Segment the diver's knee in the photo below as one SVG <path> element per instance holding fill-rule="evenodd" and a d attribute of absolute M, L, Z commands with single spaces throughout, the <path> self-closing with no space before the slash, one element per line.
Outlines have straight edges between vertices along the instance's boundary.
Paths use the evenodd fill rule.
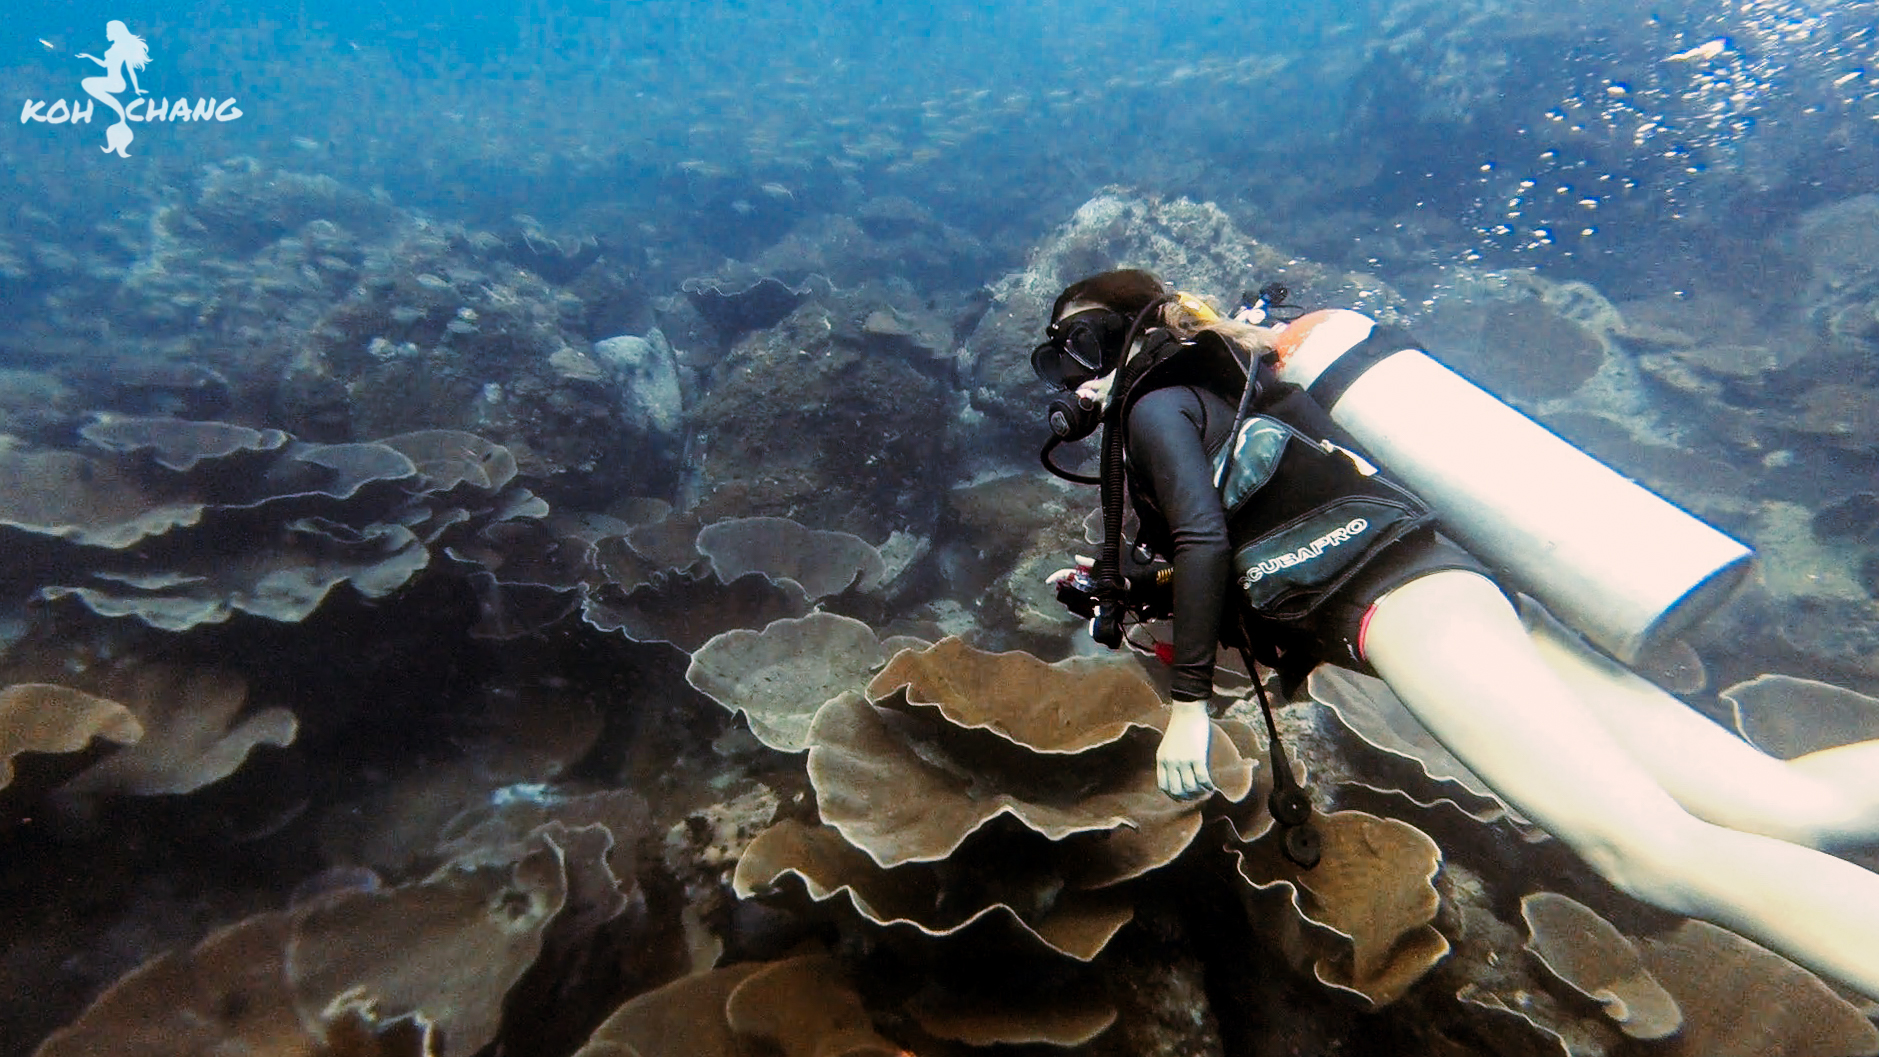
<path fill-rule="evenodd" d="M 1686 824 L 1668 823 L 1609 831 L 1575 842 L 1577 852 L 1606 880 L 1631 897 L 1678 913 L 1689 913 L 1696 907 L 1698 882 L 1712 869 L 1701 831 L 1709 826 L 1691 817 Z"/>
<path fill-rule="evenodd" d="M 1875 830 L 1879 830 L 1879 805 L 1857 802 L 1833 789 L 1809 799 L 1805 807 L 1796 808 L 1784 814 L 1778 825 L 1757 828 L 1753 831 L 1805 846 L 1833 852 L 1871 846 Z"/>

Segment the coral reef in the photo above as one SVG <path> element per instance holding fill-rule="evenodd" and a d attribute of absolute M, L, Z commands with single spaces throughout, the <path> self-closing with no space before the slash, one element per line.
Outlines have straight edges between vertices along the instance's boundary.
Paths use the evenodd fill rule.
<path fill-rule="evenodd" d="M 1118 1021 L 1116 1008 L 1089 995 L 1041 1004 L 1035 995 L 1009 996 L 1001 1003 L 996 996 L 976 994 L 963 998 L 936 988 L 914 1000 L 907 1012 L 930 1035 L 976 1047 L 1042 1045 L 1068 1049 L 1090 1044 Z"/>
<path fill-rule="evenodd" d="M 300 1022 L 283 964 L 290 919 L 282 912 L 231 924 L 208 937 L 190 951 L 167 955 L 145 965 L 113 986 L 75 1023 L 55 1033 L 34 1052 L 39 1057 L 62 1057 L 103 1052 L 158 1055 L 183 1049 L 206 1050 L 231 1047 L 291 1054 L 316 1054 L 330 1041 L 323 1029 L 317 1036 Z M 435 1051 L 427 1042 L 432 1028 L 422 1018 L 412 1017 L 417 1046 L 402 1052 L 425 1057 Z M 328 1017 L 322 1015 L 314 1024 L 329 1030 Z"/>
<path fill-rule="evenodd" d="M 1051 572 L 1069 566 L 1072 555 L 1096 553 L 1084 534 L 1083 519 L 1096 497 L 1060 480 L 1028 471 L 1020 473 L 991 471 L 955 485 L 948 498 L 954 525 L 950 534 L 955 552 L 970 547 L 991 569 L 1006 569 L 972 601 L 981 621 L 995 627 L 1013 625 L 1038 637 L 1038 642 L 1019 640 L 1026 647 L 1059 640 L 1078 620 L 1061 605 L 1047 579 Z"/>
<path fill-rule="evenodd" d="M 840 969 L 831 957 L 810 954 L 760 968 L 731 992 L 725 1006 L 725 1016 L 734 1033 L 768 1042 L 787 1057 L 850 1057 L 897 1057 L 903 1050 L 876 1034 L 858 996 L 847 988 Z"/>
<path fill-rule="evenodd" d="M 144 735 L 144 727 L 135 713 L 116 702 L 54 684 L 26 683 L 9 686 L 0 691 L 0 789 L 13 781 L 13 759 L 23 753 L 72 753 L 84 748 L 95 738 L 123 745 L 134 743 Z"/>
<path fill-rule="evenodd" d="M 350 295 L 327 310 L 282 376 L 282 399 L 290 429 L 329 440 L 347 440 L 427 428 L 459 429 L 487 435 L 517 450 L 534 475 L 617 473 L 633 456 L 619 445 L 612 377 L 589 355 L 589 343 L 567 328 L 572 307 L 543 279 L 504 262 L 480 258 L 464 234 L 419 222 L 409 225 L 398 242 L 370 260 Z"/>
<path fill-rule="evenodd" d="M 407 582 L 431 560 L 427 546 L 457 521 L 541 516 L 523 489 L 498 495 L 516 471 L 508 452 L 476 436 L 448 431 L 420 431 L 369 444 L 290 444 L 285 434 L 211 422 L 102 415 L 80 432 L 99 451 L 7 448 L 0 483 L 0 524 L 29 537 L 20 550 L 32 557 L 15 570 L 41 598 L 75 597 L 102 616 L 134 616 L 154 627 L 175 631 L 228 620 L 237 610 L 285 623 L 303 620 L 342 582 L 366 597 L 383 597 Z"/>
<path fill-rule="evenodd" d="M 1590 1053 L 1631 1054 L 1870 1054 L 1879 1051 L 1879 1031 L 1860 1010 L 1815 978 L 1768 951 L 1710 924 L 1690 920 L 1632 940 L 1593 910 L 1558 893 L 1535 892 L 1521 901 L 1530 932 L 1527 948 L 1548 971 L 1525 990 L 1469 984 L 1458 996 L 1464 1004 L 1505 1015 L 1489 1029 L 1501 1052 L 1565 1055 Z M 1580 1014 L 1587 1007 L 1600 1008 L 1623 1029 L 1623 1035 Z"/>
<path fill-rule="evenodd" d="M 168 1053 L 178 1046 L 207 1050 L 237 1045 L 288 1053 L 320 1054 L 335 1021 L 365 1021 L 374 1035 L 399 1030 L 374 1022 L 380 1008 L 399 1008 L 387 1020 L 406 1018 L 420 1038 L 434 1032 L 471 1051 L 495 1038 L 502 998 L 541 950 L 542 936 L 566 904 L 571 865 L 551 836 L 543 834 L 527 854 L 499 869 L 445 869 L 423 882 L 391 889 L 343 891 L 290 911 L 269 913 L 226 927 L 186 954 L 165 954 L 120 980 L 69 1027 L 55 1033 L 35 1052 L 40 1057 L 99 1052 Z M 434 1051 L 423 1045 L 406 1052 L 425 1055 Z"/>
<path fill-rule="evenodd" d="M 884 279 L 906 283 L 925 291 L 971 287 L 989 261 L 990 251 L 977 237 L 936 217 L 931 210 L 910 199 L 898 196 L 873 196 L 857 204 L 850 215 L 822 215 L 804 220 L 752 260 L 756 270 L 801 284 L 813 273 L 848 287 Z"/>
<path fill-rule="evenodd" d="M 79 773 L 60 788 L 61 793 L 79 798 L 107 792 L 147 796 L 188 793 L 218 780 L 235 771 L 258 745 L 284 746 L 292 742 L 299 728 L 292 712 L 271 706 L 238 717 L 246 705 L 247 688 L 240 676 L 212 670 L 180 671 L 150 664 L 108 674 L 101 682 L 102 691 L 122 700 L 145 734 L 121 751 Z"/>
<path fill-rule="evenodd" d="M 1720 691 L 1718 696 L 1733 715 L 1735 729 L 1745 740 L 1779 759 L 1791 759 L 1817 751 L 1879 738 L 1879 699 L 1825 682 L 1776 674 L 1764 674 Z"/>
<path fill-rule="evenodd" d="M 869 685 L 867 697 L 834 700 L 815 717 L 808 764 L 823 819 L 884 868 L 950 858 L 971 835 L 1002 815 L 1055 844 L 1067 840 L 1077 854 L 1062 867 L 1087 888 L 1111 885 L 1170 862 L 1198 831 L 1199 814 L 1160 793 L 1134 732 L 1157 730 L 1163 720 L 1155 692 L 1128 666 L 1077 657 L 1050 666 L 1025 653 L 984 654 L 951 637 L 923 651 L 902 650 Z M 1217 739 L 1214 775 L 1230 800 L 1249 792 L 1251 775 L 1227 738 Z M 904 793 L 883 804 L 878 791 L 891 787 Z M 1101 841 L 1072 839 L 1084 834 L 1107 834 Z"/>
<path fill-rule="evenodd" d="M 1879 337 L 1879 285 L 1879 270 L 1875 270 L 1870 251 L 1879 238 L 1879 196 L 1863 194 L 1814 207 L 1801 215 L 1781 238 L 1787 248 L 1805 261 L 1809 274 L 1803 296 L 1808 322 L 1825 345 L 1829 360 L 1869 376 L 1871 343 Z"/>
<path fill-rule="evenodd" d="M 774 621 L 759 633 L 737 628 L 715 636 L 694 650 L 686 681 L 726 707 L 744 714 L 753 734 L 768 747 L 791 753 L 809 749 L 810 725 L 823 704 L 862 684 L 887 658 L 875 633 L 863 622 L 821 611 L 799 618 Z"/>
<path fill-rule="evenodd" d="M 1615 351 L 1612 330 L 1617 314 L 1596 291 L 1582 283 L 1552 284 L 1516 273 L 1511 277 L 1464 277 L 1454 291 L 1421 316 L 1415 333 L 1448 365 L 1503 398 L 1526 406 L 1575 393 L 1601 370 Z M 1598 311 L 1583 311 L 1588 305 L 1598 305 Z"/>
<path fill-rule="evenodd" d="M 715 328 L 720 343 L 729 347 L 748 332 L 772 328 L 816 293 L 830 293 L 830 283 L 822 276 L 805 276 L 804 286 L 798 288 L 772 275 L 756 271 L 755 266 L 737 270 L 744 273 L 737 277 L 694 278 L 685 281 L 680 287 L 702 317 Z"/>
<path fill-rule="evenodd" d="M 1272 839 L 1257 841 L 1239 853 L 1239 872 L 1257 892 L 1275 890 L 1288 893 L 1299 917 L 1254 911 L 1257 918 L 1283 923 L 1281 945 L 1326 985 L 1356 993 L 1378 1008 L 1398 1000 L 1449 953 L 1450 944 L 1432 925 L 1440 902 L 1433 880 L 1442 863 L 1440 850 L 1431 838 L 1407 823 L 1350 810 L 1323 815 L 1316 823 L 1323 842 L 1322 860 L 1307 872 L 1280 856 Z"/>
<path fill-rule="evenodd" d="M 1640 952 L 1617 928 L 1583 905 L 1555 893 L 1540 892 L 1523 897 L 1521 911 L 1532 937 L 1526 947 L 1550 972 L 1584 996 L 1600 1003 L 1609 1017 L 1631 1038 L 1658 1039 L 1675 1033 L 1682 1027 L 1682 1013 L 1676 1002 L 1645 966 Z"/>
<path fill-rule="evenodd" d="M 538 477 L 580 483 L 603 479 L 636 460 L 671 470 L 680 409 L 672 356 L 595 362 L 584 303 L 546 277 L 567 281 L 594 260 L 534 251 L 550 242 L 539 225 L 523 225 L 513 247 L 500 235 L 422 218 L 323 174 L 291 171 L 247 157 L 205 167 L 191 187 L 169 189 L 122 238 L 133 254 L 109 295 L 116 319 L 135 328 L 135 337 L 98 343 L 111 352 L 84 351 L 55 366 L 50 375 L 98 393 L 94 405 L 125 412 L 278 424 L 303 437 L 338 443 L 433 427 L 479 432 L 511 446 Z M 67 330 L 86 334 L 108 324 L 70 318 Z M 654 400 L 653 378 L 667 383 L 661 400 Z M 613 289 L 601 284 L 591 296 L 609 298 Z"/>
<path fill-rule="evenodd" d="M 807 954 L 774 963 L 748 963 L 693 975 L 642 995 L 619 1008 L 597 1029 L 575 1057 L 676 1057 L 695 1054 L 735 1057 L 765 1045 L 789 1057 L 895 1057 L 903 1051 L 875 1033 L 856 995 L 827 954 Z"/>
<path fill-rule="evenodd" d="M 246 159 L 153 172 L 134 195 L 79 172 L 74 185 L 123 208 L 82 235 L 39 206 L 8 205 L 0 293 L 22 316 L 0 339 L 0 777 L 4 855 L 3 1048 L 47 1054 L 246 1049 L 286 1054 L 886 1054 L 1014 1045 L 1094 1054 L 1270 1052 L 1304 1038 L 1320 1050 L 1426 1053 L 1843 1053 L 1879 1045 L 1859 1010 L 1786 962 L 1718 931 L 1636 908 L 1505 809 L 1373 685 L 1324 670 L 1277 721 L 1316 784 L 1326 859 L 1307 874 L 1280 859 L 1247 724 L 1219 721 L 1212 765 L 1228 794 L 1204 806 L 1171 802 L 1152 783 L 1159 699 L 1136 667 L 1084 659 L 1042 577 L 1082 547 L 1090 496 L 1041 477 L 1026 351 L 1061 284 L 1113 265 L 1140 265 L 1224 305 L 1256 281 L 1283 279 L 1301 304 L 1349 304 L 1415 327 L 1436 352 L 1565 435 L 1761 548 L 1765 575 L 1710 638 L 1668 659 L 1665 682 L 1783 757 L 1869 736 L 1879 617 L 1871 487 L 1874 201 L 1820 189 L 1758 221 L 1793 264 L 1793 313 L 1730 295 L 1722 278 L 1631 301 L 1602 285 L 1442 255 L 1476 233 L 1382 205 L 1291 211 L 1285 205 L 1375 189 L 1393 162 L 1357 153 L 1329 179 L 1270 171 L 1253 203 L 1238 165 L 1157 158 L 1149 191 L 1089 191 L 1078 159 L 1056 144 L 928 186 L 920 151 L 962 153 L 992 120 L 1039 130 L 1089 105 L 1032 89 L 1006 98 L 943 94 L 879 125 L 776 129 L 768 101 L 720 98 L 751 172 L 591 152 L 552 114 L 526 137 L 424 98 L 465 133 L 421 159 L 395 198 L 328 172 L 334 144 L 295 145 L 298 165 Z M 1436 66 L 1325 39 L 1326 60 L 1423 85 L 1413 128 L 1466 128 L 1518 69 L 1467 59 L 1484 13 L 1397 4 L 1382 19 Z M 1253 89 L 1289 67 L 1284 57 L 1149 59 L 1108 89 L 1150 106 L 1178 83 Z M 455 209 L 494 167 L 644 190 L 645 202 Z M 1408 114 L 1378 94 L 1334 92 L 1308 104 L 1346 137 Z M 961 228 L 947 201 L 967 201 L 1069 220 L 1034 246 L 1031 226 Z M 1581 31 L 1551 15 L 1503 32 L 1549 42 Z M 1731 687 L 1698 700 L 1706 660 Z M 1295 237 L 1324 248 L 1322 264 L 1279 247 Z M 1169 107 L 1168 134 L 1211 131 Z M 1282 80 L 1336 79 L 1317 63 Z M 986 286 L 995 260 L 1026 265 Z M 1224 206 L 1174 194 L 1215 187 Z"/>
<path fill-rule="evenodd" d="M 762 517 L 720 520 L 702 528 L 695 542 L 720 579 L 729 582 L 753 570 L 796 583 L 811 601 L 853 589 L 864 591 L 879 587 L 886 568 L 879 552 L 860 538 L 848 533 L 812 530 L 786 518 Z"/>
<path fill-rule="evenodd" d="M 677 572 L 625 592 L 605 591 L 590 595 L 582 605 L 583 621 L 602 631 L 619 631 L 637 642 L 669 642 L 689 653 L 714 637 L 731 629 L 762 627 L 774 621 L 804 615 L 809 603 L 795 584 L 781 584 L 761 573 L 749 573 L 727 584 L 709 572 Z"/>
<path fill-rule="evenodd" d="M 1816 978 L 1774 954 L 1723 929 L 1701 921 L 1686 921 L 1668 936 L 1643 940 L 1643 963 L 1684 1010 L 1685 1025 L 1666 1050 L 1681 1055 L 1818 1054 L 1879 1052 L 1879 1032 L 1865 1014 Z"/>
<path fill-rule="evenodd" d="M 518 503 L 445 549 L 446 554 L 470 567 L 483 615 L 477 634 L 501 640 L 537 634 L 578 609 L 582 621 L 599 631 L 618 631 L 638 642 L 670 642 L 689 654 L 717 635 L 735 629 L 759 629 L 776 620 L 804 616 L 812 604 L 839 593 L 849 602 L 881 589 L 888 567 L 878 550 L 848 533 L 813 530 L 784 518 L 732 519 L 701 527 L 695 517 L 677 514 L 661 503 L 647 509 L 638 524 L 600 513 L 547 516 L 545 505 L 523 490 Z"/>
<path fill-rule="evenodd" d="M 1027 960 L 1049 953 L 1086 963 L 1096 959 L 1134 915 L 1124 883 L 1171 863 L 1200 832 L 1200 804 L 1178 804 L 1155 790 L 1152 755 L 1139 733 L 1154 730 L 1159 711 L 1154 691 L 1125 665 L 1076 659 L 1049 665 L 1022 653 L 990 654 L 949 638 L 927 648 L 903 650 L 871 681 L 866 694 L 849 693 L 821 705 L 809 733 L 809 769 L 822 826 L 784 820 L 757 837 L 739 863 L 734 884 L 741 897 L 778 895 L 788 875 L 814 905 L 841 897 L 864 921 L 901 938 L 987 944 Z M 1047 999 L 1023 1014 L 956 981 L 923 991 L 908 1011 L 936 1036 L 981 1042 L 1088 1041 L 1114 1021 L 1114 1009 L 1088 1001 L 1066 1007 Z M 1244 800 L 1253 789 L 1252 769 L 1241 755 L 1245 732 L 1214 738 L 1213 770 L 1227 800 Z"/>
<path fill-rule="evenodd" d="M 1064 883 L 1045 866 L 1012 863 L 1010 848 L 961 859 L 958 871 L 986 874 L 963 894 L 948 885 L 946 876 L 929 869 L 884 870 L 830 827 L 808 827 L 786 820 L 758 835 L 739 862 L 736 888 L 741 897 L 777 894 L 785 889 L 777 883 L 785 876 L 795 877 L 809 899 L 820 904 L 841 895 L 861 919 L 883 927 L 899 926 L 928 937 L 949 937 L 967 934 L 986 935 L 985 921 L 1039 944 L 1044 950 L 1085 962 L 1095 957 L 1133 916 L 1129 901 L 1111 892 L 1056 892 Z M 1004 859 L 1006 875 L 994 877 Z"/>
<path fill-rule="evenodd" d="M 1374 749 L 1415 763 L 1417 784 L 1431 783 L 1457 805 L 1473 810 L 1483 822 L 1512 813 L 1499 797 L 1428 733 L 1381 680 L 1327 665 L 1314 670 L 1306 682 L 1309 699 L 1333 711 L 1342 727 Z M 1366 775 L 1382 778 L 1387 772 L 1373 766 L 1361 769 Z"/>

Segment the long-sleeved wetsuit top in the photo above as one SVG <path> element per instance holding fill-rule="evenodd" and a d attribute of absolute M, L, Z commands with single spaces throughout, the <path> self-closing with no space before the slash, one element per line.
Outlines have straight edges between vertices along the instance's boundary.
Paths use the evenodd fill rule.
<path fill-rule="evenodd" d="M 1156 389 L 1139 398 L 1128 413 L 1127 451 L 1131 482 L 1139 497 L 1149 499 L 1152 511 L 1137 503 L 1143 522 L 1143 539 L 1174 564 L 1173 589 L 1174 656 L 1172 695 L 1177 701 L 1210 699 L 1220 620 L 1230 577 L 1231 550 L 1225 513 L 1213 482 L 1211 453 L 1219 450 L 1232 426 L 1235 408 L 1213 392 L 1189 384 Z"/>

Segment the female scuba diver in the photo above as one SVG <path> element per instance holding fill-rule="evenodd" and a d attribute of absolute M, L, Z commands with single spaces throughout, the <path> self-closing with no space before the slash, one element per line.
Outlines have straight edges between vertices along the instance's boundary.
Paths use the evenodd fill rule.
<path fill-rule="evenodd" d="M 1305 390 L 1282 381 L 1274 365 L 1287 331 L 1220 317 L 1196 297 L 1174 293 L 1146 271 L 1108 272 L 1069 286 L 1057 299 L 1032 367 L 1061 392 L 1050 411 L 1057 440 L 1076 440 L 1105 425 L 1104 478 L 1077 477 L 1044 460 L 1059 475 L 1104 484 L 1107 540 L 1095 572 L 1095 600 L 1119 603 L 1155 575 L 1143 564 L 1153 557 L 1172 562 L 1173 705 L 1157 756 L 1161 788 L 1175 798 L 1211 794 L 1207 760 L 1216 645 L 1242 645 L 1295 681 L 1300 655 L 1380 676 L 1435 737 L 1511 805 L 1569 846 L 1612 884 L 1645 903 L 1723 925 L 1867 996 L 1879 997 L 1879 875 L 1820 850 L 1879 841 L 1879 741 L 1845 746 L 1784 762 L 1767 756 L 1569 633 L 1531 634 L 1487 566 L 1440 532 L 1427 503 L 1377 470 L 1355 439 Z M 1124 482 L 1141 527 L 1135 545 L 1118 548 Z M 1055 582 L 1092 570 L 1064 570 Z"/>

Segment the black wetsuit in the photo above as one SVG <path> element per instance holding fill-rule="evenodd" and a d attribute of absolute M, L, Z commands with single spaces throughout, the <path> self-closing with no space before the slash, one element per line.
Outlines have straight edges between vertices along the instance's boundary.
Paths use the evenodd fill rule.
<path fill-rule="evenodd" d="M 1173 600 L 1175 643 L 1172 694 L 1177 701 L 1210 699 L 1220 620 L 1229 588 L 1231 549 L 1224 509 L 1212 480 L 1212 460 L 1230 431 L 1236 408 L 1217 395 L 1196 385 L 1157 388 L 1138 399 L 1129 412 L 1127 452 L 1138 514 L 1143 518 L 1142 541 L 1174 563 Z"/>
<path fill-rule="evenodd" d="M 1290 655 L 1294 679 L 1319 658 L 1359 670 L 1367 669 L 1357 648 L 1362 615 L 1375 598 L 1414 577 L 1441 568 L 1484 569 L 1466 552 L 1434 534 L 1426 507 L 1404 492 L 1412 516 L 1334 559 L 1346 572 L 1318 592 L 1295 594 L 1267 613 L 1251 609 L 1233 579 L 1235 548 L 1355 492 L 1402 491 L 1361 476 L 1343 454 L 1332 459 L 1306 441 L 1292 446 L 1320 461 L 1288 455 L 1277 475 L 1229 518 L 1214 483 L 1214 459 L 1231 431 L 1237 407 L 1209 385 L 1157 368 L 1161 376 L 1125 395 L 1130 489 L 1141 524 L 1138 540 L 1173 563 L 1174 663 L 1172 693 L 1176 700 L 1204 700 L 1210 697 L 1217 644 L 1240 644 L 1242 626 L 1261 660 L 1272 664 L 1275 644 Z M 1283 422 L 1306 437 L 1327 440 L 1356 453 L 1358 447 L 1303 390 L 1280 382 L 1262 365 L 1255 411 Z"/>

